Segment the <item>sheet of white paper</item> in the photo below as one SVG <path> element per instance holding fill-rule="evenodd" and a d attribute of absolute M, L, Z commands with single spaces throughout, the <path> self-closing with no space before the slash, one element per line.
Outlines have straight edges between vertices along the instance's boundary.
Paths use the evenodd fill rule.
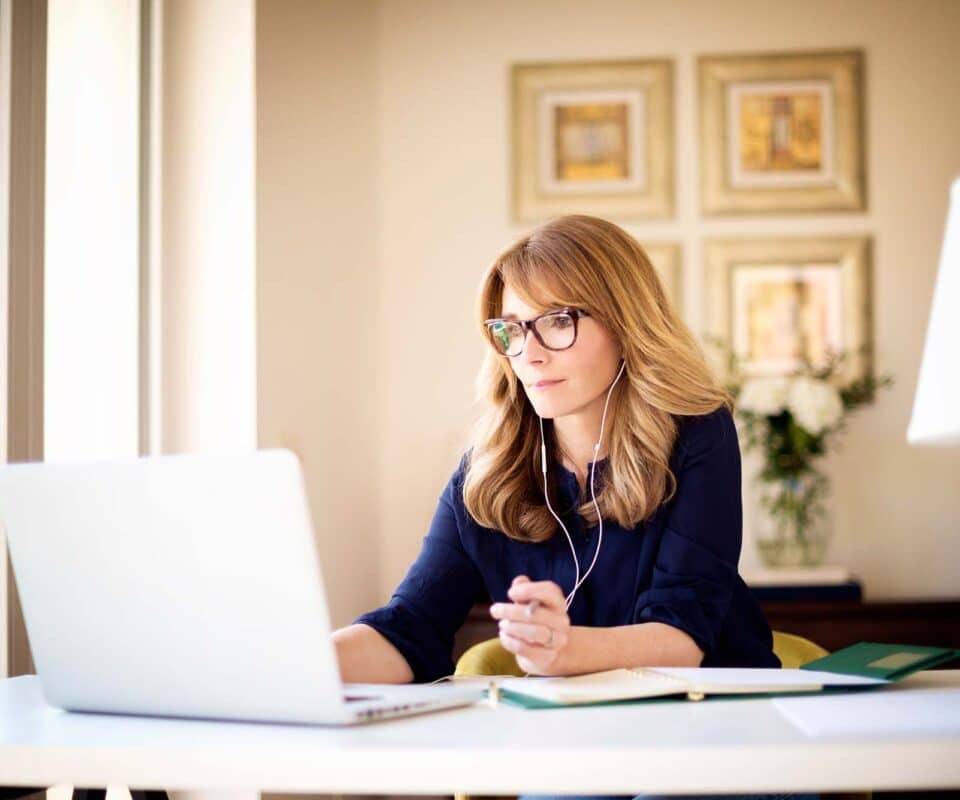
<path fill-rule="evenodd" d="M 849 694 L 837 694 L 826 696 L 776 697 L 770 702 L 793 724 L 810 737 L 848 734 L 865 735 L 878 735 L 903 733 L 960 734 L 960 689 L 948 690 L 923 690 L 898 688 Z"/>
<path fill-rule="evenodd" d="M 650 670 L 690 682 L 709 686 L 742 685 L 777 687 L 785 687 L 813 684 L 822 685 L 870 685 L 888 683 L 882 679 L 841 674 L 814 670 L 771 668 L 703 668 L 657 667 Z"/>

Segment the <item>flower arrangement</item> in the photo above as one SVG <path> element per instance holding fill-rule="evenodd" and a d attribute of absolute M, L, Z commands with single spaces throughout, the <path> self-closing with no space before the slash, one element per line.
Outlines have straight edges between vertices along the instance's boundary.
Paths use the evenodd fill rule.
<path fill-rule="evenodd" d="M 763 457 L 762 468 L 755 477 L 760 483 L 759 503 L 766 516 L 758 522 L 757 543 L 763 560 L 770 565 L 819 563 L 823 557 L 828 538 L 825 501 L 829 493 L 829 481 L 815 466 L 817 460 L 835 447 L 851 412 L 861 406 L 873 403 L 878 390 L 893 384 L 892 376 L 869 374 L 844 384 L 839 380 L 840 370 L 847 356 L 830 354 L 822 365 L 815 367 L 807 363 L 796 374 L 767 377 L 743 377 L 736 355 L 727 350 L 723 342 L 715 339 L 711 342 L 726 351 L 730 377 L 726 387 L 735 398 L 735 413 L 743 449 L 747 451 L 759 449 Z"/>

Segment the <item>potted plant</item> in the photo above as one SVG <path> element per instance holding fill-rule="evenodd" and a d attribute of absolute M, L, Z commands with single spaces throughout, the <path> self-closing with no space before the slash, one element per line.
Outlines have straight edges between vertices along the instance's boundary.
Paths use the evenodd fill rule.
<path fill-rule="evenodd" d="M 743 452 L 758 450 L 762 453 L 762 467 L 753 479 L 759 483 L 756 540 L 761 558 L 769 566 L 815 565 L 822 562 L 830 536 L 830 522 L 825 503 L 830 491 L 829 480 L 817 467 L 821 459 L 837 446 L 851 412 L 874 401 L 878 389 L 892 385 L 893 377 L 868 374 L 843 384 L 838 377 L 846 355 L 828 355 L 824 363 L 816 367 L 807 362 L 795 374 L 774 376 L 746 376 L 741 373 L 739 360 L 721 341 L 712 342 L 726 351 L 729 378 L 726 386 L 735 399 L 735 414 Z"/>

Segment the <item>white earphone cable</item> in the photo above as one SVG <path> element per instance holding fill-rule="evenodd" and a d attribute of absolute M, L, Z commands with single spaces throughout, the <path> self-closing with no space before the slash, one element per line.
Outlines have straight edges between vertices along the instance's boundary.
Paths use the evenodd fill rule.
<path fill-rule="evenodd" d="M 578 585 L 580 573 L 579 561 L 576 552 L 575 546 L 567 529 L 563 522 L 553 509 L 550 503 L 547 478 L 547 468 L 546 447 L 543 426 L 543 418 L 538 416 L 540 422 L 541 442 L 541 453 L 542 471 L 544 478 L 544 493 L 547 506 L 551 513 L 560 525 L 565 534 L 569 544 L 575 565 L 575 579 L 574 586 Z M 569 609 L 573 596 L 573 591 L 566 597 L 565 608 Z"/>
<path fill-rule="evenodd" d="M 594 449 L 594 458 L 591 467 L 591 495 L 598 521 L 598 540 L 593 559 L 587 571 L 574 586 L 571 596 L 576 592 L 589 575 L 596 563 L 602 545 L 603 527 L 603 522 L 595 492 L 595 469 L 603 437 L 605 419 L 612 391 L 622 374 L 625 367 L 625 360 L 613 383 L 608 391 L 602 415 L 599 438 Z"/>
<path fill-rule="evenodd" d="M 595 492 L 595 475 L 596 463 L 602 443 L 605 420 L 612 391 L 622 375 L 626 365 L 624 360 L 617 375 L 608 391 L 602 414 L 599 437 L 594 449 L 594 457 L 591 467 L 591 495 L 598 519 L 598 540 L 593 559 L 585 574 L 581 578 L 579 561 L 576 552 L 575 546 L 569 532 L 563 522 L 551 506 L 548 489 L 546 448 L 542 417 L 538 416 L 540 422 L 541 442 L 541 467 L 544 477 L 544 493 L 547 506 L 550 512 L 560 525 L 568 541 L 575 564 L 575 580 L 573 588 L 566 597 L 565 608 L 568 610 L 577 591 L 589 575 L 597 561 L 602 543 L 603 523 Z"/>

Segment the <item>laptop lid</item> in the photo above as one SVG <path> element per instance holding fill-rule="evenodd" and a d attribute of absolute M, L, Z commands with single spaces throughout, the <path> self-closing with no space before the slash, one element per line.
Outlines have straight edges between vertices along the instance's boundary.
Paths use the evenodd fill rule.
<path fill-rule="evenodd" d="M 97 463 L 14 464 L 0 467 L 0 519 L 5 525 L 30 643 L 45 695 L 51 704 L 73 710 L 296 722 L 339 721 L 347 717 L 300 463 L 290 451 L 274 450 L 244 454 L 175 455 Z"/>

